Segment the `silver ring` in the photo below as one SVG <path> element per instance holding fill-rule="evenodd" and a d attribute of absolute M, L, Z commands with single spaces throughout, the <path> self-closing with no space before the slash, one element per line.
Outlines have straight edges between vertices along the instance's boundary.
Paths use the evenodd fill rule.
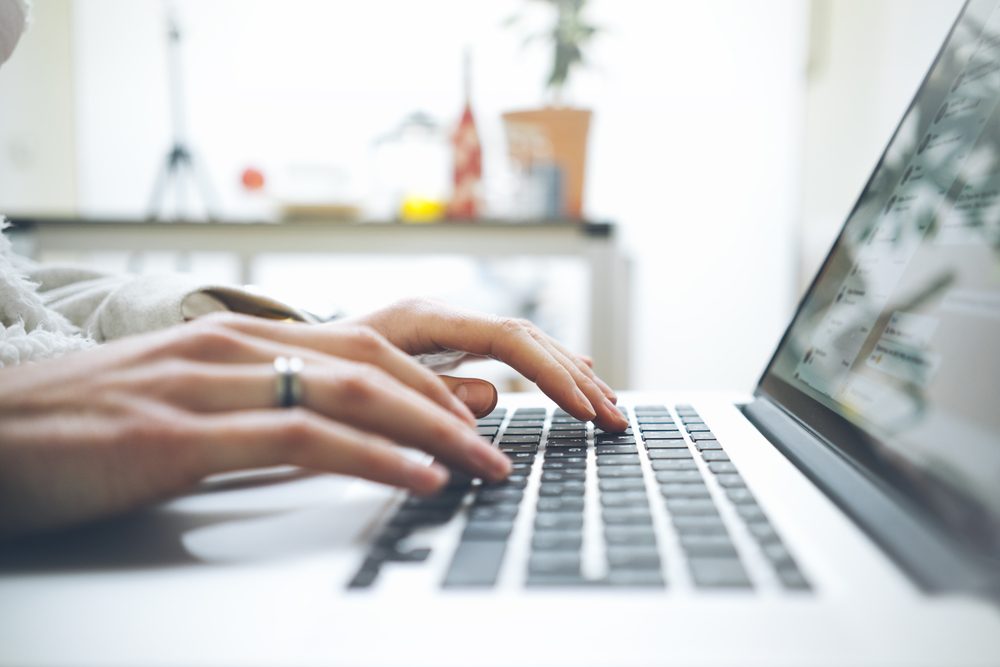
<path fill-rule="evenodd" d="M 302 359 L 296 356 L 291 357 L 279 356 L 274 359 L 273 365 L 276 375 L 276 402 L 279 407 L 287 408 L 299 405 L 302 399 L 302 387 L 301 374 L 304 364 Z"/>

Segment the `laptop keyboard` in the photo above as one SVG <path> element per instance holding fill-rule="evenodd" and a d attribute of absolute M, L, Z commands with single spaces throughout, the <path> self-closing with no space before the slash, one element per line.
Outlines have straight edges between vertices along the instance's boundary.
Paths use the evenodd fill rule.
<path fill-rule="evenodd" d="M 442 583 L 445 589 L 488 588 L 497 585 L 519 517 L 529 512 L 530 523 L 520 522 L 522 531 L 527 531 L 528 550 L 521 579 L 527 588 L 615 586 L 660 589 L 668 586 L 667 540 L 673 539 L 693 587 L 753 591 L 760 579 L 776 580 L 781 588 L 791 591 L 810 591 L 809 583 L 713 433 L 692 407 L 650 405 L 620 410 L 635 423 L 624 433 L 607 433 L 558 409 L 551 413 L 544 408 L 499 409 L 478 422 L 478 431 L 512 458 L 513 472 L 507 480 L 492 485 L 454 471 L 446 489 L 431 498 L 407 497 L 374 541 L 350 588 L 370 588 L 388 563 L 426 561 L 430 548 L 403 548 L 407 537 L 422 529 L 444 525 L 463 513 L 465 522 Z M 743 554 L 756 550 L 755 565 L 770 572 L 755 574 Z M 744 535 L 738 547 L 731 534 L 734 518 Z M 666 518 L 669 530 L 657 529 L 657 515 Z M 720 504 L 728 505 L 729 523 L 720 512 Z M 712 478 L 715 494 L 705 481 Z"/>

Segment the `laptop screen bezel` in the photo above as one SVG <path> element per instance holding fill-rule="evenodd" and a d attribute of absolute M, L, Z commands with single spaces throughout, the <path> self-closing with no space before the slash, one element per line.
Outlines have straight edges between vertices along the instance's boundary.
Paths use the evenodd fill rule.
<path fill-rule="evenodd" d="M 932 485 L 931 492 L 946 495 L 951 502 L 958 502 L 974 513 L 983 510 L 961 494 L 930 477 L 914 480 L 912 472 L 905 474 L 874 453 L 889 449 L 884 442 L 781 378 L 773 371 L 782 350 L 788 342 L 807 304 L 833 260 L 837 249 L 843 241 L 847 227 L 863 203 L 863 194 L 868 191 L 884 163 L 889 149 L 895 142 L 906 118 L 912 113 L 919 97 L 956 30 L 974 0 L 966 0 L 936 54 L 921 83 L 902 116 L 821 265 L 800 300 L 793 316 L 757 384 L 754 394 L 775 404 L 852 463 L 870 480 L 939 530 L 957 539 L 960 544 L 972 553 L 1000 564 L 1000 558 L 991 547 L 975 540 L 975 536 L 945 520 L 926 502 L 927 484 Z"/>

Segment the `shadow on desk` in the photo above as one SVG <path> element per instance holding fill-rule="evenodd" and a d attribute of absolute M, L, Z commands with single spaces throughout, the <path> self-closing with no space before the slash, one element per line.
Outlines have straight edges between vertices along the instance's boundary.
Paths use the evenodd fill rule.
<path fill-rule="evenodd" d="M 76 573 L 185 567 L 202 567 L 300 557 L 340 549 L 353 545 L 371 517 L 371 502 L 363 498 L 351 498 L 328 492 L 329 481 L 308 474 L 296 472 L 255 480 L 238 479 L 206 485 L 196 493 L 174 501 L 122 516 L 46 535 L 0 543 L 0 574 Z"/>

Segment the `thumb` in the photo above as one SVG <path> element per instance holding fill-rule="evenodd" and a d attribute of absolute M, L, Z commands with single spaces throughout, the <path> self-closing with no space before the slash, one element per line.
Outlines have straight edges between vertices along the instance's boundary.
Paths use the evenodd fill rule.
<path fill-rule="evenodd" d="M 470 409 L 477 418 L 489 414 L 496 405 L 498 398 L 498 392 L 494 385 L 484 380 L 472 378 L 461 378 L 442 375 L 438 376 L 454 394 L 460 400 Z"/>

